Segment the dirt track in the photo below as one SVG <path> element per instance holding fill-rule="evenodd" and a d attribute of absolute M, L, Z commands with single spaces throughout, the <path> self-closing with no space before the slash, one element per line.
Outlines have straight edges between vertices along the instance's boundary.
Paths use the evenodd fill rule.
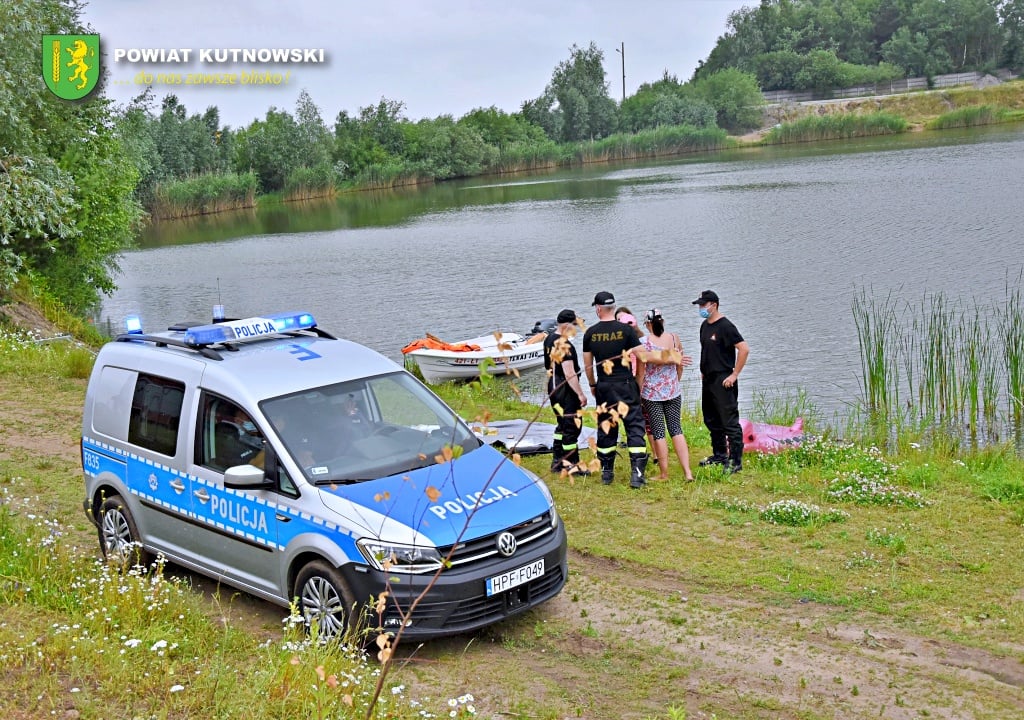
<path fill-rule="evenodd" d="M 1003 656 L 951 643 L 920 637 L 881 618 L 807 602 L 768 604 L 754 592 L 745 599 L 709 594 L 674 575 L 638 574 L 636 568 L 612 560 L 571 552 L 571 581 L 557 598 L 527 616 L 481 633 L 402 648 L 396 679 L 417 686 L 424 695 L 437 694 L 438 685 L 453 683 L 451 693 L 472 692 L 483 717 L 517 716 L 507 710 L 526 696 L 558 711 L 556 717 L 641 718 L 661 717 L 669 705 L 684 707 L 692 718 L 825 718 L 1016 718 L 1024 714 L 1024 666 L 1019 659 L 1024 648 L 1009 648 Z M 278 637 L 283 610 L 241 594 L 215 610 L 223 620 L 269 638 Z M 195 584 L 212 596 L 213 584 L 193 576 Z"/>

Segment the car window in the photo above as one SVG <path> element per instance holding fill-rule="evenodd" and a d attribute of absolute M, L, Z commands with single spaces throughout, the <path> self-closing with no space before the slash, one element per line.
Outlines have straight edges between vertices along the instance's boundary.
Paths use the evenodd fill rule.
<path fill-rule="evenodd" d="M 262 468 L 264 460 L 264 438 L 248 414 L 234 403 L 213 395 L 206 394 L 201 408 L 200 431 L 200 441 L 197 445 L 197 463 L 221 472 L 230 467 L 247 464 Z"/>
<path fill-rule="evenodd" d="M 144 448 L 169 456 L 175 455 L 185 386 L 180 382 L 139 372 L 134 391 L 129 419 L 128 438 L 129 442 Z"/>

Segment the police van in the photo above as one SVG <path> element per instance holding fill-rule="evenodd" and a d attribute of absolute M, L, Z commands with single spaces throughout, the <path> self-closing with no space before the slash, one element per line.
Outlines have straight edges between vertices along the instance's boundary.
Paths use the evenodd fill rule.
<path fill-rule="evenodd" d="M 86 391 L 81 448 L 86 490 L 84 508 L 97 529 L 103 554 L 116 560 L 146 564 L 156 555 L 285 607 L 293 602 L 321 637 L 337 636 L 352 624 L 353 608 L 371 607 L 386 589 L 383 613 L 369 616 L 373 626 L 415 639 L 466 632 L 520 613 L 558 594 L 567 579 L 567 537 L 545 482 L 481 441 L 452 409 L 400 366 L 372 350 L 322 331 L 307 311 L 173 326 L 164 332 L 144 333 L 139 322 L 100 350 Z"/>

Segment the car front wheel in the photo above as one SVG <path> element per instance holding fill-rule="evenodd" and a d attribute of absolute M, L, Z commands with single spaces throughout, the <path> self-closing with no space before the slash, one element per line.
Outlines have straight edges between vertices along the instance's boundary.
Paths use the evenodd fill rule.
<path fill-rule="evenodd" d="M 354 603 L 351 594 L 337 570 L 322 561 L 315 561 L 305 565 L 296 578 L 294 595 L 298 598 L 299 608 L 309 629 L 320 639 L 339 639 L 349 627 L 349 622 Z"/>

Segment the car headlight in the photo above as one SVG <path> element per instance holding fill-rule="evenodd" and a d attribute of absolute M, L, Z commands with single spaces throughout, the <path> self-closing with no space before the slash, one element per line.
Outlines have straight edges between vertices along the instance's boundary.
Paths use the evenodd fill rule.
<path fill-rule="evenodd" d="M 559 516 L 555 507 L 553 498 L 547 485 L 537 474 L 525 468 L 521 468 L 526 475 L 535 483 L 544 496 L 548 503 L 551 511 L 551 521 L 552 527 L 557 527 L 559 520 Z"/>
<path fill-rule="evenodd" d="M 358 547 L 371 565 L 379 570 L 388 572 L 419 573 L 435 572 L 443 566 L 443 559 L 436 548 L 383 542 L 365 538 L 357 542 Z"/>

